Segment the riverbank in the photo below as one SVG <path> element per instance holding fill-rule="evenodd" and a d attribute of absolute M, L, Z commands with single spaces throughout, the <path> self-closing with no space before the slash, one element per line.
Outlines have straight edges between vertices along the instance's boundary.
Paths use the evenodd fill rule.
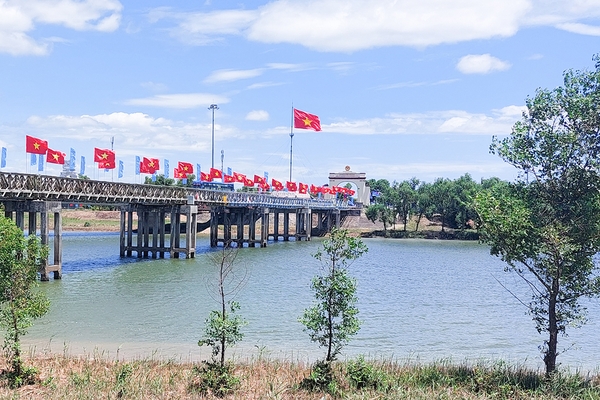
<path fill-rule="evenodd" d="M 443 232 L 439 222 L 429 220 L 423 217 L 420 222 L 418 231 L 415 221 L 410 221 L 405 232 L 401 223 L 393 225 L 384 231 L 383 226 L 380 222 L 374 223 L 362 215 L 347 217 L 342 224 L 342 228 L 348 229 L 351 234 L 366 238 L 377 237 L 400 238 L 436 239 L 449 240 L 478 240 L 478 233 L 474 230 L 455 230 L 446 228 Z M 103 211 L 83 209 L 64 209 L 62 213 L 63 231 L 84 231 L 119 232 L 120 216 L 120 211 Z M 295 222 L 292 218 L 291 225 L 292 230 Z M 134 220 L 138 217 L 134 213 Z"/>
<path fill-rule="evenodd" d="M 560 373 L 548 382 L 541 373 L 502 363 L 451 364 L 443 361 L 429 364 L 402 364 L 397 362 L 356 360 L 334 364 L 337 396 L 319 391 L 313 392 L 300 389 L 299 383 L 310 374 L 310 366 L 305 364 L 260 358 L 251 362 L 234 364 L 234 374 L 240 381 L 236 390 L 224 399 L 290 399 L 309 400 L 343 398 L 348 399 L 397 399 L 422 400 L 435 398 L 449 400 L 468 399 L 600 399 L 600 377 Z M 211 394 L 201 395 L 197 389 L 200 377 L 197 371 L 200 364 L 159 361 L 150 359 L 133 361 L 111 360 L 99 354 L 77 357 L 62 355 L 44 354 L 27 358 L 26 364 L 37 367 L 39 374 L 34 384 L 11 390 L 3 384 L 0 388 L 0 399 L 117 399 L 218 399 Z M 0 358 L 0 367 L 5 370 L 6 361 Z"/>

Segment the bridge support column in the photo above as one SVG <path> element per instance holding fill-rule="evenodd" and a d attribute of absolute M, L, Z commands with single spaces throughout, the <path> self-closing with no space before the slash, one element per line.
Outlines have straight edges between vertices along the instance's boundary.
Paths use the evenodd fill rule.
<path fill-rule="evenodd" d="M 267 247 L 269 232 L 269 217 L 270 213 L 269 212 L 269 208 L 264 208 L 263 210 L 262 208 L 261 227 L 261 232 L 260 247 Z"/>
<path fill-rule="evenodd" d="M 285 241 L 289 241 L 289 235 L 290 237 L 289 230 L 289 220 L 290 212 L 288 211 L 284 211 L 283 214 L 283 219 L 284 217 L 283 224 L 283 240 Z"/>
<path fill-rule="evenodd" d="M 255 247 L 256 241 L 256 222 L 258 219 L 257 211 L 254 209 L 252 209 L 249 214 L 248 240 L 248 243 L 249 247 Z"/>
<path fill-rule="evenodd" d="M 219 213 L 216 208 L 212 207 L 210 213 L 210 247 L 217 247 L 218 243 L 218 231 Z"/>
<path fill-rule="evenodd" d="M 296 240 L 300 241 L 304 239 L 308 241 L 311 239 L 311 234 L 310 230 L 312 225 L 312 221 L 311 210 L 308 208 L 301 209 L 296 209 L 296 232 L 294 236 Z"/>
<path fill-rule="evenodd" d="M 49 231 L 50 215 L 52 215 L 54 223 L 53 256 L 53 264 L 49 265 L 48 259 L 42 260 L 39 271 L 41 281 L 49 281 L 49 274 L 53 273 L 53 279 L 61 279 L 62 275 L 62 223 L 61 204 L 57 202 L 49 202 L 25 200 L 27 201 L 9 201 L 4 203 L 5 207 L 5 215 L 7 218 L 14 219 L 16 225 L 23 231 L 25 230 L 25 214 L 27 211 L 29 217 L 28 226 L 28 235 L 36 235 L 37 231 L 37 215 L 39 212 L 40 218 L 40 234 L 41 244 L 45 246 L 49 246 Z"/>
<path fill-rule="evenodd" d="M 275 210 L 273 214 L 273 240 L 277 242 L 278 240 L 279 242 L 279 214 L 280 216 L 279 210 Z"/>

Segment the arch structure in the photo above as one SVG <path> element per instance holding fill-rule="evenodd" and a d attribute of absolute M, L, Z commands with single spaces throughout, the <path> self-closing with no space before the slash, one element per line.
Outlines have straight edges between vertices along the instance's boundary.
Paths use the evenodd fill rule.
<path fill-rule="evenodd" d="M 366 173 L 359 173 L 351 171 L 350 167 L 346 166 L 344 172 L 330 173 L 329 176 L 329 186 L 339 186 L 345 183 L 353 183 L 357 188 L 357 193 L 353 196 L 358 206 L 370 206 L 370 199 L 371 191 L 366 178 Z"/>

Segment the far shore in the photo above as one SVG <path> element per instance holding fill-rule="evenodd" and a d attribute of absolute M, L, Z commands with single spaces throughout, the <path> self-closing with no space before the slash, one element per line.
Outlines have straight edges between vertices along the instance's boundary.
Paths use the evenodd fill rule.
<path fill-rule="evenodd" d="M 474 230 L 456 230 L 447 228 L 442 232 L 440 222 L 430 221 L 423 217 L 418 225 L 420 229 L 416 230 L 416 221 L 408 221 L 406 232 L 401 222 L 388 227 L 385 231 L 382 222 L 374 223 L 362 215 L 358 217 L 350 217 L 343 221 L 342 228 L 347 229 L 353 234 L 365 238 L 383 237 L 390 238 L 410 238 L 456 240 L 478 240 L 478 233 Z M 119 232 L 120 216 L 120 211 L 111 211 L 84 209 L 62 209 L 62 226 L 64 231 L 75 232 Z M 295 220 L 291 219 L 290 225 L 293 229 Z M 199 235 L 208 235 L 206 230 Z M 201 215 L 199 220 L 204 221 Z M 138 217 L 134 214 L 134 220 Z"/>

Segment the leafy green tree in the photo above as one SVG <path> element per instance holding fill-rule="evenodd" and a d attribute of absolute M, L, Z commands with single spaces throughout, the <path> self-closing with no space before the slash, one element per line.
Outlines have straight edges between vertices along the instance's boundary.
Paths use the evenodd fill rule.
<path fill-rule="evenodd" d="M 366 245 L 358 238 L 349 237 L 347 231 L 334 228 L 331 233 L 329 239 L 325 240 L 314 257 L 322 263 L 325 270 L 323 275 L 318 275 L 313 278 L 311 286 L 315 294 L 316 304 L 305 310 L 300 322 L 304 325 L 312 341 L 327 349 L 325 362 L 329 363 L 334 360 L 352 336 L 356 334 L 360 327 L 360 320 L 356 317 L 358 313 L 356 291 L 356 280 L 348 274 L 349 262 L 358 258 L 368 251 Z"/>
<path fill-rule="evenodd" d="M 183 182 L 183 179 L 179 179 L 176 181 L 176 185 L 179 186 L 188 187 L 192 187 L 196 177 L 194 174 L 188 174 L 187 177 L 186 183 Z"/>
<path fill-rule="evenodd" d="M 240 329 L 246 325 L 246 321 L 240 316 L 236 314 L 240 307 L 238 302 L 231 300 L 239 291 L 246 281 L 246 275 L 239 276 L 234 267 L 237 256 L 237 250 L 228 246 L 224 246 L 218 257 L 213 258 L 213 262 L 218 266 L 218 270 L 216 282 L 209 282 L 210 293 L 220 305 L 220 310 L 213 310 L 205 322 L 205 335 L 198 343 L 199 346 L 207 345 L 212 347 L 212 355 L 214 363 L 218 362 L 222 368 L 225 364 L 225 356 L 226 348 L 234 345 L 243 339 L 243 334 Z"/>
<path fill-rule="evenodd" d="M 397 215 L 399 215 L 403 223 L 403 230 L 406 231 L 408 222 L 411 214 L 416 208 L 417 196 L 417 188 L 420 182 L 417 178 L 414 177 L 410 180 L 406 180 L 399 183 L 394 182 L 392 188 L 394 208 Z"/>
<path fill-rule="evenodd" d="M 415 204 L 415 208 L 416 220 L 415 233 L 419 228 L 420 222 L 423 216 L 428 214 L 431 207 L 431 198 L 430 194 L 432 185 L 430 183 L 422 182 L 418 187 L 416 191 Z"/>
<path fill-rule="evenodd" d="M 395 219 L 394 210 L 388 206 L 380 203 L 376 203 L 371 205 L 367 207 L 365 211 L 365 215 L 368 219 L 374 223 L 378 221 L 382 222 L 384 226 L 384 235 L 388 236 L 387 235 L 387 227 L 394 223 Z"/>
<path fill-rule="evenodd" d="M 428 209 L 428 218 L 432 218 L 435 214 L 439 214 L 442 224 L 441 229 L 443 233 L 450 223 L 452 227 L 453 213 L 456 207 L 456 200 L 453 182 L 446 178 L 437 178 L 429 188 L 430 207 Z"/>
<path fill-rule="evenodd" d="M 453 217 L 454 226 L 458 228 L 463 229 L 469 226 L 470 221 L 475 221 L 477 218 L 473 203 L 476 195 L 480 189 L 480 185 L 472 179 L 471 175 L 467 173 L 454 181 L 453 182 L 453 194 L 455 198 L 455 205 L 451 218 Z"/>
<path fill-rule="evenodd" d="M 152 177 L 150 177 L 146 176 L 144 180 L 144 184 L 155 185 L 170 186 L 175 184 L 175 179 L 171 178 L 167 178 L 162 174 L 158 174 L 157 176 L 156 174 L 156 178 L 153 182 Z"/>
<path fill-rule="evenodd" d="M 0 216 L 0 325 L 4 330 L 4 349 L 11 368 L 8 377 L 11 385 L 20 386 L 31 379 L 35 373 L 34 369 L 25 368 L 21 355 L 21 338 L 32 325 L 34 320 L 46 314 L 49 308 L 49 301 L 43 293 L 36 291 L 38 270 L 41 263 L 47 256 L 47 249 L 41 245 L 35 236 L 24 237 L 22 231 L 9 219 Z"/>
<path fill-rule="evenodd" d="M 565 335 L 567 326 L 576 326 L 585 322 L 586 310 L 580 301 L 582 297 L 600 296 L 600 272 L 593 259 L 600 250 L 600 112 L 600 57 L 595 56 L 595 71 L 565 71 L 563 85 L 553 90 L 538 89 L 534 97 L 526 100 L 527 109 L 508 137 L 501 140 L 494 138 L 490 149 L 519 170 L 519 183 L 508 185 L 508 191 L 496 186 L 479 194 L 476 200 L 476 208 L 480 218 L 482 239 L 491 246 L 491 253 L 498 256 L 508 264 L 507 269 L 522 277 L 531 289 L 531 300 L 527 304 L 538 331 L 549 335 L 542 348 L 547 376 L 556 370 L 559 334 Z"/>

